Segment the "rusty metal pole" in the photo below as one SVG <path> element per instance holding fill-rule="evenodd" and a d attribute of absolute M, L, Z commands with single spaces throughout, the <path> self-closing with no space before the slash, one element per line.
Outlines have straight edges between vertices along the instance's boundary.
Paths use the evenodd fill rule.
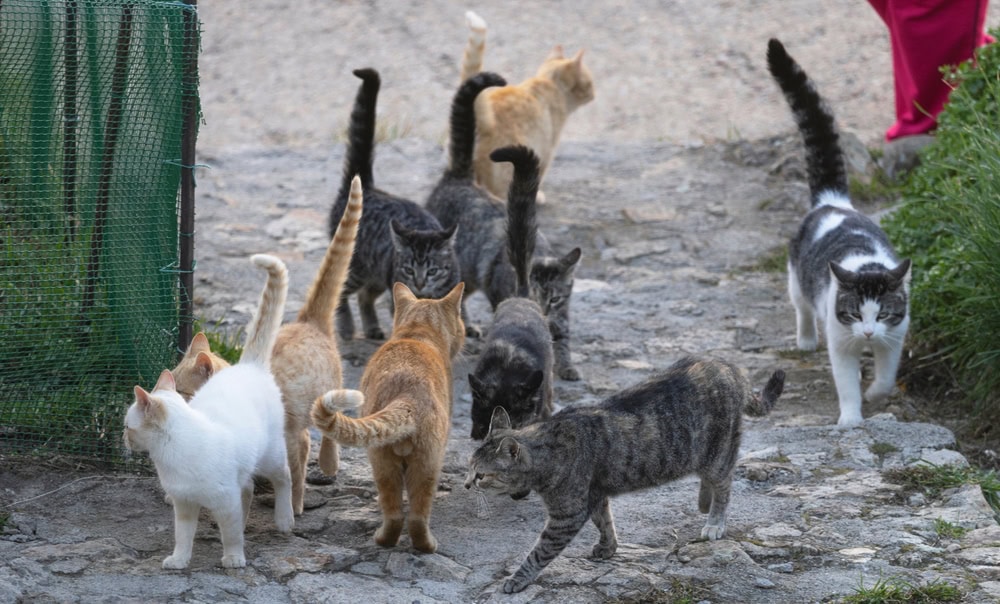
<path fill-rule="evenodd" d="M 198 53 L 200 45 L 199 26 L 195 0 L 187 0 L 190 9 L 185 9 L 184 16 L 186 61 L 182 86 L 184 121 L 182 139 L 181 161 L 179 246 L 180 308 L 178 346 L 180 350 L 186 350 L 192 338 L 193 323 L 194 243 L 195 182 L 196 142 L 198 121 L 200 117 L 200 109 L 198 99 Z"/>

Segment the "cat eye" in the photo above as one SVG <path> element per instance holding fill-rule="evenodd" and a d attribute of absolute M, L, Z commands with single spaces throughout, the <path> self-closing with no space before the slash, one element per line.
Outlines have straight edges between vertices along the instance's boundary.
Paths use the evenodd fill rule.
<path fill-rule="evenodd" d="M 402 275 L 403 274 L 410 277 L 414 276 L 414 271 L 411 267 L 405 266 L 401 268 Z"/>
<path fill-rule="evenodd" d="M 426 273 L 428 277 L 432 277 L 438 274 L 439 273 L 439 269 L 435 267 L 432 267 L 427 269 Z"/>

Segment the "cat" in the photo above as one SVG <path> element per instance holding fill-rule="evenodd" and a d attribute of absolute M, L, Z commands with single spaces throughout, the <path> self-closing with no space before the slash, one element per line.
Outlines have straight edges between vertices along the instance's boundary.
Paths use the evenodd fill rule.
<path fill-rule="evenodd" d="M 472 422 L 471 438 L 479 440 L 486 436 L 494 408 L 504 408 L 512 418 L 515 427 L 552 416 L 554 354 L 551 333 L 542 309 L 529 295 L 529 271 L 536 240 L 536 226 L 535 207 L 539 173 L 537 156 L 526 147 L 512 147 L 495 150 L 492 155 L 496 160 L 513 162 L 515 167 L 507 204 L 508 219 L 506 229 L 507 253 L 515 278 L 515 294 L 498 304 L 482 351 L 473 372 L 468 376 L 473 402 L 471 410 Z"/>
<path fill-rule="evenodd" d="M 475 99 L 488 87 L 502 85 L 504 80 L 496 74 L 484 72 L 469 79 L 461 85 L 453 100 L 450 129 L 449 164 L 424 206 L 447 228 L 458 228 L 455 245 L 461 268 L 461 278 L 466 284 L 466 297 L 482 288 L 495 312 L 500 303 L 516 293 L 515 274 L 507 254 L 506 213 L 503 201 L 474 183 L 472 169 L 473 150 L 476 144 Z M 575 269 L 581 253 L 577 247 L 564 256 L 556 257 L 544 235 L 538 232 L 536 253 L 530 257 L 531 297 L 542 307 L 555 343 L 557 375 L 566 380 L 580 380 L 580 374 L 572 363 L 570 350 L 569 307 Z M 480 337 L 480 328 L 470 322 L 463 303 L 463 317 L 469 337 Z"/>
<path fill-rule="evenodd" d="M 289 534 L 295 521 L 291 503 L 291 479 L 282 432 L 283 416 L 280 391 L 270 371 L 270 359 L 286 299 L 288 279 L 285 265 L 273 256 L 254 254 L 252 262 L 269 273 L 255 317 L 251 321 L 244 349 L 239 362 L 212 375 L 187 403 L 179 394 L 171 372 L 164 369 L 151 393 L 135 385 L 135 401 L 126 412 L 123 439 L 128 450 L 148 453 L 154 463 L 161 483 L 175 510 L 175 546 L 172 554 L 163 560 L 163 569 L 184 569 L 189 564 L 201 506 L 210 509 L 219 527 L 223 546 L 222 567 L 237 568 L 246 566 L 243 533 L 252 498 L 254 474 L 270 479 L 275 491 L 275 524 L 280 532 Z"/>
<path fill-rule="evenodd" d="M 488 90 L 476 99 L 476 128 L 479 134 L 474 163 L 476 181 L 498 198 L 505 196 L 512 177 L 512 170 L 507 166 L 494 164 L 488 156 L 496 148 L 520 144 L 531 148 L 541 159 L 541 176 L 546 173 L 555 153 L 561 132 L 569 115 L 595 98 L 593 76 L 583 62 L 583 49 L 571 58 L 565 57 L 561 46 L 555 46 L 537 71 L 535 76 L 515 85 L 510 85 Z M 486 24 L 478 15 L 470 11 L 465 14 L 471 33 L 462 59 L 461 78 L 463 82 L 473 75 L 482 71 L 485 46 Z M 544 202 L 544 195 L 539 191 L 539 202 Z"/>
<path fill-rule="evenodd" d="M 664 373 L 614 395 L 596 406 L 565 408 L 548 420 L 514 430 L 504 409 L 495 409 L 486 440 L 472 455 L 465 483 L 466 488 L 484 488 L 519 499 L 536 490 L 546 506 L 547 520 L 540 537 L 516 573 L 504 582 L 503 593 L 521 592 L 569 543 L 590 518 L 601 535 L 591 554 L 595 558 L 608 559 L 617 551 L 617 538 L 609 503 L 609 497 L 659 485 L 692 473 L 700 475 L 699 511 L 709 516 L 700 536 L 713 541 L 724 536 L 732 476 L 740 445 L 741 414 L 766 415 L 783 390 L 784 372 L 776 370 L 759 396 L 752 393 L 747 379 L 733 366 L 723 361 L 686 357 L 667 369 Z"/>
<path fill-rule="evenodd" d="M 333 315 L 341 293 L 353 252 L 359 223 L 362 217 L 363 197 L 359 177 L 353 177 L 348 203 L 296 320 L 281 327 L 276 338 L 271 361 L 271 370 L 281 391 L 285 412 L 284 430 L 289 465 L 292 478 L 292 505 L 296 515 L 303 514 L 307 465 L 311 442 L 309 430 L 311 406 L 316 397 L 342 385 L 341 359 L 332 324 Z M 196 335 L 180 363 L 172 372 L 180 394 L 187 400 L 213 373 L 229 365 L 224 359 L 212 353 L 206 337 L 201 333 Z M 339 451 L 335 441 L 322 437 L 318 460 L 321 470 L 328 476 L 336 476 L 339 466 Z"/>
<path fill-rule="evenodd" d="M 769 70 L 786 97 L 805 143 L 812 207 L 789 246 L 788 273 L 788 291 L 796 312 L 798 349 L 811 351 L 818 347 L 817 322 L 823 326 L 833 375 L 839 399 L 839 426 L 850 427 L 863 422 L 860 366 L 863 349 L 870 348 L 874 356 L 875 378 L 863 396 L 870 402 L 880 402 L 892 393 L 909 323 L 909 292 L 911 261 L 898 259 L 884 231 L 874 222 L 854 208 L 849 197 L 845 163 L 833 115 L 806 74 L 777 39 L 770 39 L 767 58 Z"/>
<path fill-rule="evenodd" d="M 379 546 L 395 546 L 403 529 L 403 491 L 405 485 L 410 507 L 406 522 L 413 548 L 430 554 L 437 550 L 437 541 L 430 530 L 429 521 L 450 429 L 453 402 L 452 362 L 464 346 L 465 328 L 459 311 L 464 285 L 460 283 L 441 299 L 419 299 L 401 282 L 394 285 L 395 309 L 392 336 L 371 357 L 361 378 L 360 390 L 332 390 L 315 401 L 312 413 L 314 424 L 327 435 L 345 445 L 367 447 L 384 521 L 373 537 Z M 347 418 L 338 410 L 361 403 L 362 418 Z"/>
<path fill-rule="evenodd" d="M 359 227 L 357 248 L 351 262 L 349 274 L 336 312 L 337 330 L 341 337 L 348 340 L 354 337 L 354 323 L 348 297 L 356 292 L 364 334 L 367 338 L 379 340 L 386 338 L 379 324 L 374 305 L 376 299 L 396 282 L 403 282 L 420 298 L 441 298 L 460 281 L 460 267 L 454 249 L 455 228 L 442 229 L 437 219 L 415 202 L 390 194 L 375 187 L 372 173 L 377 97 L 380 86 L 380 76 L 375 69 L 358 69 L 352 73 L 362 80 L 351 116 L 341 187 L 330 214 L 331 234 L 345 209 L 352 177 L 359 174 L 364 192 L 365 211 Z"/>

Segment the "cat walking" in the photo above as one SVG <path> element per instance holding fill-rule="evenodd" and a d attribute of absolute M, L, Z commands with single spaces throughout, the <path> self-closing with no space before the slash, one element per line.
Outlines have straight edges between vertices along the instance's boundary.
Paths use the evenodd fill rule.
<path fill-rule="evenodd" d="M 270 371 L 271 355 L 286 299 L 288 280 L 285 265 L 273 256 L 254 254 L 252 262 L 269 273 L 256 314 L 249 325 L 246 343 L 239 363 L 213 374 L 188 402 L 178 393 L 172 373 L 164 369 L 151 393 L 136 385 L 135 400 L 125 415 L 124 443 L 130 450 L 148 453 L 175 511 L 175 548 L 162 564 L 165 569 L 185 569 L 190 561 L 200 508 L 209 508 L 219 526 L 223 546 L 222 567 L 237 568 L 245 566 L 244 529 L 253 494 L 253 475 L 263 476 L 273 483 L 275 494 L 274 520 L 279 532 L 289 533 L 295 523 L 291 501 L 291 479 L 283 433 L 284 418 L 280 391 Z"/>
<path fill-rule="evenodd" d="M 784 372 L 775 371 L 759 396 L 753 393 L 746 378 L 736 367 L 722 361 L 689 357 L 678 361 L 663 373 L 614 395 L 597 405 L 565 408 L 547 420 L 515 430 L 503 408 L 495 409 L 486 439 L 471 457 L 465 488 L 484 488 L 519 500 L 534 490 L 541 498 L 548 514 L 544 529 L 519 569 L 503 585 L 503 593 L 521 592 L 570 543 L 589 518 L 601 534 L 591 553 L 594 558 L 607 559 L 615 554 L 618 542 L 608 499 L 613 496 L 656 486 L 695 472 L 701 479 L 698 501 L 699 511 L 709 516 L 700 536 L 713 541 L 724 536 L 734 467 L 740 447 L 742 413 L 759 416 L 769 413 L 783 389 Z"/>
<path fill-rule="evenodd" d="M 394 285 L 395 310 L 392 336 L 371 357 L 361 378 L 360 390 L 332 390 L 315 401 L 312 413 L 314 423 L 325 434 L 345 445 L 366 447 L 378 492 L 383 521 L 374 538 L 380 546 L 391 547 L 397 544 L 404 525 L 403 493 L 404 487 L 410 502 L 406 524 L 413 548 L 429 554 L 437 550 L 437 541 L 430 529 L 429 522 L 450 428 L 453 402 L 452 381 L 452 362 L 464 346 L 465 330 L 460 311 L 464 285 L 460 283 L 441 299 L 419 299 L 402 283 Z M 344 416 L 339 410 L 359 405 L 362 417 L 355 419 Z"/>
<path fill-rule="evenodd" d="M 798 349 L 812 351 L 818 346 L 817 324 L 823 327 L 839 402 L 838 426 L 849 427 L 862 423 L 861 356 L 869 348 L 874 356 L 875 378 L 863 395 L 870 402 L 879 402 L 888 397 L 893 390 L 909 323 L 910 259 L 898 259 L 884 231 L 873 221 L 854 208 L 849 197 L 846 169 L 833 114 L 826 106 L 810 79 L 777 39 L 770 39 L 766 57 L 770 72 L 782 90 L 791 109 L 805 144 L 812 207 L 789 245 L 788 291 L 796 312 Z"/>

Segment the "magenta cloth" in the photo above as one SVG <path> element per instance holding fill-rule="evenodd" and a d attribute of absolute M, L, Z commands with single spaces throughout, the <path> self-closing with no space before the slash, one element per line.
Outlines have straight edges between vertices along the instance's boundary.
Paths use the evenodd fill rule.
<path fill-rule="evenodd" d="M 939 68 L 944 65 L 956 65 L 971 58 L 976 48 L 995 41 L 982 30 L 989 0 L 868 0 L 889 30 L 893 62 L 896 121 L 886 132 L 886 140 L 912 135 L 928 133 L 936 127 L 936 118 L 946 102 L 951 89 L 943 80 Z"/>

